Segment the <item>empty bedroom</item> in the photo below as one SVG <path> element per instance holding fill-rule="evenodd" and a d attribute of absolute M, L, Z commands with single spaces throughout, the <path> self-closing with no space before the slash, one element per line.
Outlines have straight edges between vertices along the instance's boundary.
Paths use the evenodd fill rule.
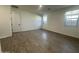
<path fill-rule="evenodd" d="M 0 52 L 3 53 L 79 53 L 79 5 L 0 5 Z"/>

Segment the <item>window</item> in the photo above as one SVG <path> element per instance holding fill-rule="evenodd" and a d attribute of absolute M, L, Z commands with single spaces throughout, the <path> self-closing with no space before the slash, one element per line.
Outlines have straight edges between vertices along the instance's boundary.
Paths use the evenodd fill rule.
<path fill-rule="evenodd" d="M 77 26 L 78 25 L 79 17 L 79 10 L 75 10 L 73 11 L 69 11 L 65 13 L 65 25 L 68 26 Z"/>

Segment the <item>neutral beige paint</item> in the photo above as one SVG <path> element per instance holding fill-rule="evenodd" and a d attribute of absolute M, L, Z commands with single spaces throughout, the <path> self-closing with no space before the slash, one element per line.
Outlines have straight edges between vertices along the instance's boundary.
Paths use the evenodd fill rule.
<path fill-rule="evenodd" d="M 76 7 L 72 7 L 70 8 L 63 10 L 65 9 L 61 10 L 58 10 L 53 12 L 49 12 L 48 15 L 48 19 L 47 24 L 44 24 L 43 27 L 45 29 L 59 33 L 71 36 L 79 38 L 79 28 L 77 27 L 70 27 L 64 26 L 64 15 L 65 11 L 70 10 L 76 9 Z M 77 7 L 79 7 L 78 5 Z"/>
<path fill-rule="evenodd" d="M 14 31 L 12 32 L 18 32 L 20 28 L 20 31 L 26 31 L 40 29 L 41 27 L 41 16 L 40 16 L 35 13 L 29 12 L 26 10 L 25 10 L 18 8 L 12 8 L 12 10 L 16 13 L 13 15 L 12 16 L 15 16 L 15 18 L 13 17 L 14 21 L 12 21 L 12 22 L 14 26 L 12 26 L 12 27 Z M 17 14 L 17 12 L 19 14 L 19 18 Z M 21 26 L 18 25 L 19 23 L 20 25 Z M 17 16 L 18 17 L 16 17 L 16 16 Z"/>
<path fill-rule="evenodd" d="M 21 29 L 22 31 L 26 31 L 31 30 L 40 29 L 41 25 L 41 17 L 39 15 L 35 14 L 22 10 L 21 11 Z"/>
<path fill-rule="evenodd" d="M 21 21 L 21 18 L 19 9 L 13 8 L 12 9 L 11 13 L 12 19 L 12 31 L 15 32 L 20 32 L 21 30 L 21 23 L 20 25 Z"/>
<path fill-rule="evenodd" d="M 0 44 L 0 54 L 2 52 L 1 47 L 1 41 Z"/>
<path fill-rule="evenodd" d="M 3 38 L 7 37 L 12 35 L 11 28 L 11 21 L 10 10 L 10 6 L 8 6 L 2 5 L 4 6 L 0 5 L 0 39 Z"/>

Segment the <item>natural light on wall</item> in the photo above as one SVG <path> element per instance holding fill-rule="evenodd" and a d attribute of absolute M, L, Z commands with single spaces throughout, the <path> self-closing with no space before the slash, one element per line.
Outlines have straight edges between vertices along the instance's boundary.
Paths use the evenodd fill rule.
<path fill-rule="evenodd" d="M 78 26 L 79 16 L 79 10 L 73 10 L 75 11 L 71 11 L 65 12 L 65 25 L 68 26 Z"/>
<path fill-rule="evenodd" d="M 43 6 L 44 5 L 39 5 L 38 8 L 38 10 L 41 10 Z"/>
<path fill-rule="evenodd" d="M 47 24 L 47 15 L 43 15 L 43 20 L 44 24 Z"/>
<path fill-rule="evenodd" d="M 39 5 L 40 9 L 42 6 L 43 5 Z"/>

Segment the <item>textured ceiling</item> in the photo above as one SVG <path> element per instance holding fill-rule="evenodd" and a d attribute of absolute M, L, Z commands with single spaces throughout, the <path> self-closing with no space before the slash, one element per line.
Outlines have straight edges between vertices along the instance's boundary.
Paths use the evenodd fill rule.
<path fill-rule="evenodd" d="M 26 10 L 30 12 L 31 12 L 42 15 L 43 14 L 49 11 L 53 11 L 59 9 L 69 7 L 71 5 L 42 5 L 41 9 L 40 7 L 39 9 L 39 5 L 18 5 L 19 8 L 22 9 Z"/>

